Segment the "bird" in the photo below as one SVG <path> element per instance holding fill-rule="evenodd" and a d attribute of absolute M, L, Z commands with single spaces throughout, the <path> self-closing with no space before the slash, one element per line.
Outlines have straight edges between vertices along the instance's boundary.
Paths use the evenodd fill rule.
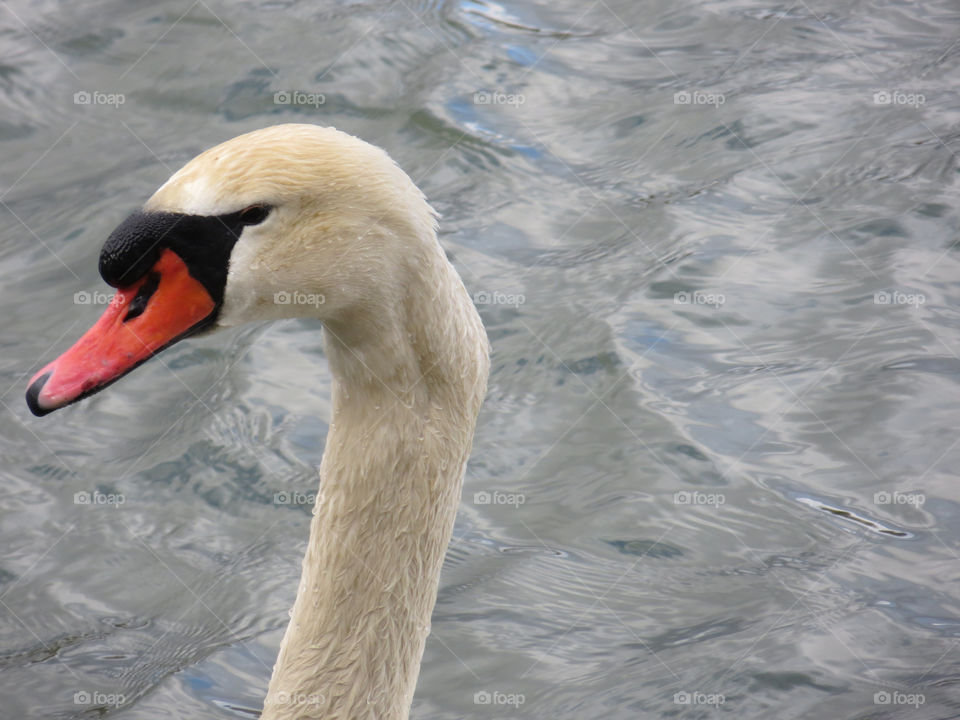
<path fill-rule="evenodd" d="M 177 171 L 107 237 L 99 258 L 99 274 L 117 291 L 98 321 L 70 348 L 31 377 L 26 394 L 30 410 L 40 417 L 102 390 L 156 354 L 185 338 L 247 323 L 304 317 L 320 319 L 331 378 L 331 418 L 319 471 L 319 485 L 297 592 L 269 683 L 261 717 L 265 720 L 401 720 L 408 718 L 437 593 L 441 567 L 451 535 L 490 367 L 490 343 L 470 294 L 437 239 L 438 217 L 421 191 L 384 150 L 337 129 L 309 124 L 280 124 L 242 134 L 202 152 Z"/>

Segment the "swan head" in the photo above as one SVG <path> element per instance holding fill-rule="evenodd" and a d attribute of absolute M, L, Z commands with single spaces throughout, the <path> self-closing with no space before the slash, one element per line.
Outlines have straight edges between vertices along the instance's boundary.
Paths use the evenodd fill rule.
<path fill-rule="evenodd" d="M 42 415 L 93 394 L 184 337 L 245 322 L 311 316 L 331 324 L 396 312 L 409 275 L 440 250 L 435 233 L 435 216 L 419 189 L 384 151 L 336 129 L 288 123 L 244 134 L 203 152 L 174 174 L 143 206 L 120 224 L 107 239 L 100 256 L 100 275 L 118 291 L 99 321 L 66 352 L 32 377 L 26 398 L 33 413 Z"/>

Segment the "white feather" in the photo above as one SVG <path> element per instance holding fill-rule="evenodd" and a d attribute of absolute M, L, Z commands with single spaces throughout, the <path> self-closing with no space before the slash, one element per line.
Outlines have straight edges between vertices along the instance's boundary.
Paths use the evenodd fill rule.
<path fill-rule="evenodd" d="M 265 700 L 263 720 L 401 720 L 408 717 L 444 555 L 452 529 L 477 415 L 484 395 L 489 361 L 486 335 L 469 295 L 435 238 L 435 215 L 411 180 L 381 150 L 336 130 L 307 125 L 281 125 L 239 136 L 198 156 L 173 176 L 147 203 L 146 209 L 207 214 L 228 213 L 259 202 L 274 206 L 264 223 L 245 228 L 231 258 L 220 325 L 307 315 L 324 320 L 326 350 L 334 376 L 333 415 L 320 471 L 321 484 L 296 599 Z M 315 302 L 282 302 L 284 294 L 299 293 Z"/>

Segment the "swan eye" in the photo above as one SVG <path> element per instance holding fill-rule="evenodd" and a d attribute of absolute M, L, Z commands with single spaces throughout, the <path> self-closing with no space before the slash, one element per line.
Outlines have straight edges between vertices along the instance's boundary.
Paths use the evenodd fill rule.
<path fill-rule="evenodd" d="M 243 225 L 256 225 L 262 223 L 268 216 L 272 208 L 268 205 L 260 204 L 252 205 L 240 211 L 239 218 Z"/>

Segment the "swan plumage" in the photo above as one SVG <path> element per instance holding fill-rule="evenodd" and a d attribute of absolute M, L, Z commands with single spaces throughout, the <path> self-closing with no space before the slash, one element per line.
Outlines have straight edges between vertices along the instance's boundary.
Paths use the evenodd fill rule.
<path fill-rule="evenodd" d="M 463 284 L 436 239 L 436 217 L 420 190 L 384 151 L 335 129 L 288 123 L 244 134 L 203 152 L 179 170 L 106 242 L 100 272 L 117 287 L 118 302 L 74 347 L 34 376 L 26 397 L 35 414 L 44 414 L 98 391 L 168 345 L 193 333 L 250 322 L 308 316 L 321 319 L 332 376 L 332 417 L 320 470 L 320 484 L 296 598 L 265 699 L 263 719 L 396 720 L 408 717 L 446 547 L 449 542 L 476 420 L 486 387 L 489 348 L 483 326 Z"/>

